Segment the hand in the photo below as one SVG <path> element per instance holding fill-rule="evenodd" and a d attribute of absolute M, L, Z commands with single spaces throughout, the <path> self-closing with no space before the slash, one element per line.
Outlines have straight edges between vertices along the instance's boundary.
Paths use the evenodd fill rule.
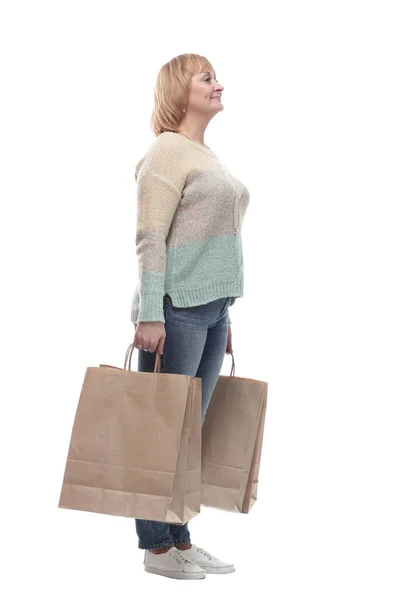
<path fill-rule="evenodd" d="M 228 332 L 226 349 L 225 353 L 229 353 L 230 354 L 233 352 L 232 347 L 232 336 L 231 325 L 228 325 Z"/>
<path fill-rule="evenodd" d="M 149 352 L 158 352 L 162 355 L 166 335 L 164 322 L 139 322 L 136 327 L 133 345 L 134 348 L 143 349 L 147 348 Z"/>

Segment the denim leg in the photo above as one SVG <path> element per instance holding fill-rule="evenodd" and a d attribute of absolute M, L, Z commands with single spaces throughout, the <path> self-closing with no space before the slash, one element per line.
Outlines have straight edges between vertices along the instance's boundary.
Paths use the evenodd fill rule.
<path fill-rule="evenodd" d="M 170 527 L 171 534 L 174 544 L 175 545 L 179 545 L 191 542 L 190 534 L 188 526 L 188 523 L 182 525 L 176 524 L 171 524 Z"/>
<path fill-rule="evenodd" d="M 228 329 L 228 308 L 231 303 L 231 298 L 220 298 L 204 305 L 192 307 L 173 307 L 171 300 L 164 301 L 164 311 L 166 336 L 164 344 L 164 352 L 161 358 L 161 372 L 190 375 L 194 377 L 202 377 L 202 424 L 204 424 L 206 411 L 219 375 L 225 354 Z M 188 523 L 180 525 L 141 519 L 135 519 L 136 529 L 139 539 L 139 549 L 155 549 L 177 544 L 183 544 L 191 541 Z M 138 371 L 154 372 L 156 354 L 139 350 Z"/>
<path fill-rule="evenodd" d="M 205 342 L 200 361 L 194 376 L 202 378 L 202 426 L 204 423 L 207 409 L 220 373 L 225 355 L 228 331 L 228 309 L 231 304 L 231 298 L 222 298 L 207 304 L 196 307 L 184 308 L 171 307 L 171 305 L 167 305 L 167 314 L 170 326 L 165 332 L 169 332 L 169 344 L 180 346 L 180 355 L 191 351 L 182 342 L 182 332 L 184 319 L 186 319 L 187 329 L 190 333 L 194 329 L 205 329 Z M 187 523 L 183 525 L 172 525 L 170 530 L 175 544 L 183 544 L 191 541 L 189 529 Z M 177 365 L 176 360 L 171 362 L 170 353 L 166 361 L 167 367 L 167 372 L 176 372 Z"/>
<path fill-rule="evenodd" d="M 170 532 L 170 524 L 162 522 L 136 518 L 135 521 L 136 530 L 138 537 L 138 547 L 141 549 L 156 549 L 174 545 L 173 539 Z M 138 371 L 153 372 L 155 364 L 156 353 L 145 352 L 144 350 L 138 350 L 139 354 L 138 359 Z M 161 371 L 163 364 L 163 360 L 161 360 Z"/>
<path fill-rule="evenodd" d="M 166 339 L 164 345 L 164 351 L 161 357 L 161 371 L 163 372 L 195 376 L 203 351 L 206 339 L 206 330 L 199 330 L 198 326 L 185 328 L 183 321 L 178 326 L 165 309 L 165 318 Z M 179 544 L 190 540 L 187 524 L 179 526 L 167 523 L 141 519 L 135 519 L 136 530 L 139 538 L 138 546 L 142 549 L 154 549 L 174 545 L 175 541 Z M 156 353 L 147 352 L 139 349 L 138 366 L 138 371 L 154 372 Z"/>
<path fill-rule="evenodd" d="M 196 373 L 196 377 L 201 377 L 202 381 L 202 426 L 204 423 L 207 410 L 214 390 L 223 365 L 226 350 L 228 330 L 228 316 L 227 307 L 226 305 L 219 319 L 209 327 L 206 342 L 201 360 Z"/>
<path fill-rule="evenodd" d="M 170 524 L 162 522 L 135 518 L 136 531 L 138 536 L 138 547 L 141 549 L 156 549 L 174 545 L 173 539 L 170 533 Z"/>

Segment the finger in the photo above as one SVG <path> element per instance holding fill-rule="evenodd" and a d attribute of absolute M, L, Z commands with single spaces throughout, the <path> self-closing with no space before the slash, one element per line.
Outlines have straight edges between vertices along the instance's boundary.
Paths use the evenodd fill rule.
<path fill-rule="evenodd" d="M 150 342 L 143 347 L 148 348 L 148 351 L 152 353 L 154 353 L 156 350 L 156 345 L 153 343 L 155 342 L 151 343 Z"/>
<path fill-rule="evenodd" d="M 160 354 L 163 354 L 163 349 L 166 335 L 165 334 L 161 336 L 158 343 L 157 349 Z"/>

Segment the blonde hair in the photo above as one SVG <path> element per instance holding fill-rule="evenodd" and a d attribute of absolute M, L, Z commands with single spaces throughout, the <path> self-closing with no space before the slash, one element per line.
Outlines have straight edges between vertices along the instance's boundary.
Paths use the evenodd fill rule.
<path fill-rule="evenodd" d="M 184 114 L 183 110 L 186 106 L 190 91 L 191 80 L 193 76 L 201 72 L 214 70 L 211 64 L 203 55 L 185 53 L 175 57 L 162 66 L 157 76 L 154 94 L 154 106 L 150 122 L 151 129 L 157 136 L 166 131 L 177 132 L 179 124 Z"/>

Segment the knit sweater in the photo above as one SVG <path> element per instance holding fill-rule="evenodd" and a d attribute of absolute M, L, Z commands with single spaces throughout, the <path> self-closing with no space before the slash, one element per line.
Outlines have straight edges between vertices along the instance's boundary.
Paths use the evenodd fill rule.
<path fill-rule="evenodd" d="M 137 192 L 136 252 L 138 259 L 139 280 L 134 291 L 131 308 L 131 320 L 136 326 L 138 322 L 160 321 L 164 323 L 163 299 L 165 294 L 169 295 L 174 307 L 187 307 L 201 305 L 223 297 L 232 297 L 231 304 L 244 295 L 244 269 L 241 235 L 241 228 L 250 197 L 248 189 L 227 170 L 212 150 L 177 133 L 167 131 L 157 136 L 136 166 L 135 177 Z M 227 322 L 231 323 L 229 311 Z"/>

